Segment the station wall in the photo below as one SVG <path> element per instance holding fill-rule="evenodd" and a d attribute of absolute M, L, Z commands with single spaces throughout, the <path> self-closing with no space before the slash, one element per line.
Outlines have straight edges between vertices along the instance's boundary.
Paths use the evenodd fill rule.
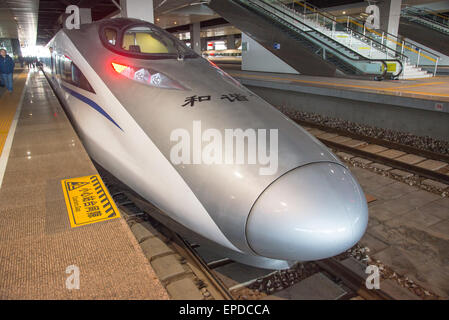
<path fill-rule="evenodd" d="M 357 123 L 376 127 L 410 133 L 420 136 L 429 136 L 436 139 L 449 140 L 449 110 L 439 111 L 420 109 L 412 107 L 402 106 L 395 104 L 391 96 L 379 96 L 371 101 L 330 96 L 285 90 L 274 89 L 267 86 L 253 86 L 243 82 L 248 88 L 274 106 L 283 106 L 290 109 L 312 113 L 316 113 L 321 115 L 351 121 Z M 415 99 L 415 103 L 425 104 L 424 100 Z M 387 101 L 391 99 L 390 103 Z"/>
<path fill-rule="evenodd" d="M 249 71 L 256 71 L 267 72 L 282 73 L 299 74 L 297 71 L 283 61 L 250 37 L 244 33 L 242 33 L 242 70 Z"/>

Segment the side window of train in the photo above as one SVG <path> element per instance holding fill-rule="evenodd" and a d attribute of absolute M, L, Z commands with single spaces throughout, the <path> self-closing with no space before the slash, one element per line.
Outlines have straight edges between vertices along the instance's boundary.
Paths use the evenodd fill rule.
<path fill-rule="evenodd" d="M 105 28 L 104 33 L 106 39 L 108 43 L 112 44 L 114 46 L 116 45 L 117 35 L 117 31 L 114 29 L 109 28 Z"/>
<path fill-rule="evenodd" d="M 86 78 L 81 71 L 72 61 L 69 57 L 62 55 L 58 57 L 59 63 L 61 67 L 59 72 L 61 75 L 62 80 L 73 85 L 82 89 L 90 92 L 95 93 L 95 92 Z"/>
<path fill-rule="evenodd" d="M 71 60 L 70 60 L 64 56 L 61 56 L 60 59 L 62 68 L 61 69 L 61 77 L 64 81 L 71 82 L 71 77 L 72 79 L 71 72 Z"/>
<path fill-rule="evenodd" d="M 53 55 L 50 57 L 51 69 L 51 73 L 54 74 L 55 72 L 55 61 L 54 61 L 55 59 Z"/>
<path fill-rule="evenodd" d="M 57 55 L 55 55 L 55 73 L 56 75 L 59 74 L 59 56 Z"/>
<path fill-rule="evenodd" d="M 57 73 L 61 75 L 63 74 L 62 69 L 63 71 L 63 60 L 61 56 L 58 56 L 57 72 Z"/>
<path fill-rule="evenodd" d="M 95 93 L 94 89 L 91 86 L 87 79 L 78 67 L 72 62 L 70 68 L 71 66 L 71 83 L 80 88 L 90 92 Z"/>

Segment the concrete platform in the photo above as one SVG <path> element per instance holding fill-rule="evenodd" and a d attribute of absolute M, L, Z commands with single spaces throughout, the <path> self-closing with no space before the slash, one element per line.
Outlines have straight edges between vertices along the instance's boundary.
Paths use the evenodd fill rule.
<path fill-rule="evenodd" d="M 412 133 L 416 135 L 433 137 L 439 139 L 449 139 L 449 86 L 449 76 L 439 76 L 431 78 L 408 80 L 394 80 L 374 81 L 273 73 L 246 71 L 232 69 L 222 66 L 228 73 L 257 94 L 273 105 L 345 120 L 376 127 Z"/>
<path fill-rule="evenodd" d="M 125 221 L 121 218 L 91 224 L 75 228 L 71 228 L 61 185 L 61 179 L 97 174 L 96 170 L 43 75 L 37 72 L 31 72 L 28 79 L 14 136 L 10 150 L 4 148 L 2 154 L 9 153 L 0 196 L 0 299 L 168 299 L 168 295 L 162 286 Z M 66 282 L 73 272 L 65 273 L 69 266 L 79 267 L 80 289 L 67 289 Z M 6 100 L 6 93 L 0 99 L 0 109 L 16 100 Z M 18 91 L 14 95 L 21 95 Z"/>
<path fill-rule="evenodd" d="M 293 85 L 310 88 L 308 93 L 311 93 L 312 88 L 331 89 L 339 89 L 345 91 L 341 94 L 345 95 L 350 91 L 356 93 L 374 93 L 378 95 L 407 98 L 423 99 L 433 101 L 442 101 L 449 102 L 449 76 L 438 76 L 430 78 L 426 78 L 409 80 L 392 80 L 376 81 L 353 79 L 330 77 L 324 77 L 289 74 L 261 72 L 239 70 L 234 67 L 230 69 L 226 66 L 221 66 L 232 76 L 247 81 L 251 80 L 258 81 L 264 81 L 278 83 L 287 83 Z M 449 108 L 443 107 L 443 111 L 449 112 Z M 314 90 L 314 93 L 323 92 L 323 91 Z"/>

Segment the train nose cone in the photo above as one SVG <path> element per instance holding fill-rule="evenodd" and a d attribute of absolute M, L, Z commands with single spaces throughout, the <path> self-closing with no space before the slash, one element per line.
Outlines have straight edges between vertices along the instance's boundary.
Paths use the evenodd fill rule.
<path fill-rule="evenodd" d="M 301 261 L 318 260 L 336 255 L 348 249 L 358 242 L 363 235 L 367 226 L 368 218 L 368 210 L 365 196 L 359 185 L 352 176 L 349 170 L 338 164 L 325 162 L 310 164 L 293 170 L 278 179 L 263 192 L 254 205 L 249 216 L 247 226 L 247 240 L 252 249 L 260 255 L 271 258 L 283 260 Z"/>

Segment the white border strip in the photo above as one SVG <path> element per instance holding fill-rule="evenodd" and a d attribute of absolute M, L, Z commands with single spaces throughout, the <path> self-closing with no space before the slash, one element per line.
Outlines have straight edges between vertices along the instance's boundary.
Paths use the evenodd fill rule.
<path fill-rule="evenodd" d="M 11 124 L 9 132 L 2 151 L 0 158 L 0 188 L 1 190 L 4 175 L 5 173 L 7 164 L 9 157 L 10 152 L 18 121 L 21 111 L 24 97 L 27 87 L 29 81 L 30 73 L 32 72 L 28 72 L 27 78 L 23 89 L 15 115 Z"/>

